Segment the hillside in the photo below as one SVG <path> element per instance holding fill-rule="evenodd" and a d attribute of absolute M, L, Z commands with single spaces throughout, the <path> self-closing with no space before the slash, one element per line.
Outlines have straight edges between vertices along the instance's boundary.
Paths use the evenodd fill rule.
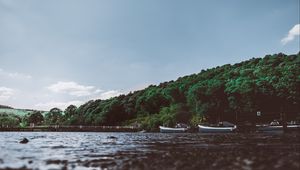
<path fill-rule="evenodd" d="M 63 113 L 60 109 L 54 108 L 47 113 L 39 112 L 30 113 L 21 120 L 27 124 L 33 122 L 45 124 L 78 125 L 138 125 L 145 129 L 154 130 L 160 125 L 172 126 L 178 122 L 187 123 L 191 125 L 196 125 L 201 122 L 217 122 L 221 120 L 225 120 L 233 122 L 254 121 L 266 122 L 280 118 L 280 114 L 285 113 L 287 116 L 287 120 L 300 120 L 300 52 L 295 55 L 276 54 L 272 55 L 268 55 L 262 58 L 255 58 L 239 63 L 232 65 L 229 64 L 206 70 L 202 70 L 200 73 L 178 78 L 176 81 L 165 82 L 158 85 L 151 85 L 143 90 L 133 92 L 106 100 L 92 100 L 78 107 L 71 105 Z M 257 111 L 261 111 L 262 115 L 259 119 L 256 115 Z M 8 120 L 4 116 L 3 120 Z"/>
<path fill-rule="evenodd" d="M 300 113 L 299 105 L 300 101 L 300 52 L 296 55 L 287 55 L 280 53 L 281 54 L 268 55 L 263 58 L 253 58 L 247 61 L 231 65 L 229 64 L 214 68 L 200 71 L 200 73 L 178 78 L 176 81 L 165 82 L 156 86 L 152 85 L 143 90 L 137 91 L 106 100 L 101 100 L 89 101 L 78 108 L 69 118 L 66 124 L 101 125 L 116 125 L 132 123 L 137 123 L 148 129 L 156 128 L 159 124 L 172 125 L 178 122 L 182 122 L 194 124 L 204 121 L 215 122 L 219 120 L 239 121 L 248 119 L 256 115 L 256 111 L 261 111 L 265 115 L 278 115 L 283 112 L 287 114 L 290 119 L 295 119 Z"/>
<path fill-rule="evenodd" d="M 41 116 L 41 117 L 45 117 L 45 115 L 49 112 L 35 110 L 25 109 L 17 109 L 9 107 L 5 107 L 7 108 L 0 108 L 0 127 L 16 127 L 20 126 L 23 127 L 28 125 L 31 123 L 41 123 L 42 120 L 43 122 L 43 118 L 38 118 L 40 112 Z"/>
<path fill-rule="evenodd" d="M 20 116 L 23 116 L 27 114 L 29 114 L 33 111 L 31 111 L 20 109 L 6 108 L 0 108 L 0 114 L 4 114 L 4 113 L 8 114 L 12 114 Z"/>
<path fill-rule="evenodd" d="M 14 109 L 12 107 L 4 105 L 0 105 L 0 109 Z"/>

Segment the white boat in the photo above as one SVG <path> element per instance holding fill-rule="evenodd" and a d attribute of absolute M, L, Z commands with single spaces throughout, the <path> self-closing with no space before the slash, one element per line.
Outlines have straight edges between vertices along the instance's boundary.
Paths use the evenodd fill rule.
<path fill-rule="evenodd" d="M 232 132 L 237 128 L 236 125 L 235 125 L 231 127 L 221 127 L 215 126 L 217 127 L 212 126 L 198 125 L 199 129 L 199 132 L 206 133 L 225 133 Z"/>
<path fill-rule="evenodd" d="M 137 133 L 146 133 L 148 131 L 144 130 L 142 130 Z"/>
<path fill-rule="evenodd" d="M 169 127 L 159 126 L 160 130 L 160 132 L 165 133 L 182 133 L 187 131 L 188 129 L 189 128 L 179 127 L 171 128 Z"/>
<path fill-rule="evenodd" d="M 284 130 L 283 125 L 282 126 L 278 120 L 273 120 L 270 124 L 264 125 L 256 125 L 257 130 L 260 131 L 282 131 Z M 288 124 L 287 125 L 287 130 L 298 130 L 300 129 L 300 125 L 293 121 Z"/>
<path fill-rule="evenodd" d="M 284 130 L 282 125 L 258 125 L 256 126 L 258 131 L 282 131 Z M 300 125 L 287 125 L 287 130 L 300 130 Z"/>

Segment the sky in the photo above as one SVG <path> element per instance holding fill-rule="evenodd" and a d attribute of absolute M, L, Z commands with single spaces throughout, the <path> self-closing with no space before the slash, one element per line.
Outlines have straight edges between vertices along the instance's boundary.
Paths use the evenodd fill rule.
<path fill-rule="evenodd" d="M 65 108 L 71 104 L 79 105 L 93 99 L 107 99 L 111 97 L 142 89 L 152 84 L 173 80 L 186 75 L 200 72 L 200 70 L 228 64 L 232 64 L 255 57 L 260 57 L 281 52 L 288 54 L 295 54 L 300 51 L 299 28 L 299 12 L 300 0 L 228 0 L 224 1 L 216 0 L 0 0 L 0 104 L 20 108 L 48 110 L 54 107 Z"/>

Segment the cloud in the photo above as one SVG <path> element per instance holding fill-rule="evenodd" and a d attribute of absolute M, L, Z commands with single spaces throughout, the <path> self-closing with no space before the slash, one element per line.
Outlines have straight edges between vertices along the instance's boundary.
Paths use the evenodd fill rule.
<path fill-rule="evenodd" d="M 97 96 L 101 99 L 104 100 L 117 96 L 121 95 L 122 93 L 118 91 L 114 90 L 109 90 L 111 91 L 107 91 L 100 94 L 100 96 Z"/>
<path fill-rule="evenodd" d="M 69 106 L 70 105 L 74 105 L 79 106 L 84 103 L 84 101 L 80 101 L 76 100 L 75 101 L 59 102 L 54 102 L 54 101 L 43 103 L 39 103 L 35 105 L 35 108 L 42 110 L 49 110 L 55 107 L 59 108 L 63 110 Z"/>
<path fill-rule="evenodd" d="M 64 109 L 68 107 L 70 105 L 74 105 L 79 106 L 83 104 L 88 101 L 87 99 L 81 100 L 81 99 L 79 100 L 75 100 L 64 102 L 51 101 L 49 102 L 39 103 L 34 105 L 34 108 L 42 110 L 49 110 L 55 107 L 62 109 Z M 103 92 L 98 95 L 98 96 L 94 98 L 90 98 L 90 100 L 94 99 L 100 99 L 105 100 L 122 94 L 122 93 L 116 90 L 111 90 L 109 91 Z"/>
<path fill-rule="evenodd" d="M 296 24 L 289 32 L 288 35 L 281 40 L 281 43 L 284 45 L 291 41 L 295 39 L 295 37 L 299 36 L 300 34 L 300 24 Z"/>
<path fill-rule="evenodd" d="M 93 100 L 100 99 L 105 100 L 119 95 L 123 93 L 117 90 L 103 90 L 99 89 L 94 86 L 87 86 L 77 83 L 73 81 L 58 81 L 58 82 L 50 85 L 45 88 L 55 93 L 66 94 L 70 96 L 64 96 L 62 99 L 61 96 L 52 95 L 48 95 L 47 99 L 46 99 L 41 102 L 34 105 L 34 108 L 44 110 L 49 110 L 52 108 L 57 107 L 61 109 L 64 109 L 71 104 L 79 106 L 83 104 L 89 100 Z"/>
<path fill-rule="evenodd" d="M 0 68 L 0 76 L 8 77 L 14 79 L 31 79 L 32 77 L 32 76 L 27 74 L 15 72 L 8 72 Z"/>
<path fill-rule="evenodd" d="M 15 91 L 13 89 L 5 87 L 0 87 L 0 102 L 6 101 L 13 96 Z"/>
<path fill-rule="evenodd" d="M 88 96 L 102 92 L 103 91 L 99 89 L 95 89 L 95 87 L 93 86 L 87 86 L 81 85 L 75 82 L 64 82 L 60 81 L 47 87 L 50 91 L 57 93 L 64 93 L 68 94 L 72 96 L 82 97 L 83 96 Z"/>

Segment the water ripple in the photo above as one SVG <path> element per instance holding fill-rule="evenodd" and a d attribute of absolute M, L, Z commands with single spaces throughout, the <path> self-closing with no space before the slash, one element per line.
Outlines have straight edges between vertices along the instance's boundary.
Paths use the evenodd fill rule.
<path fill-rule="evenodd" d="M 300 156 L 300 133 L 278 134 L 209 134 L 191 133 L 173 134 L 151 133 L 99 133 L 65 132 L 0 132 L 0 169 L 11 168 L 16 169 L 20 168 L 41 169 L 92 169 L 96 168 L 121 169 L 198 169 L 201 167 L 205 169 L 269 169 L 265 165 L 268 161 L 272 169 L 299 169 L 300 165 L 297 160 Z M 18 140 L 25 138 L 29 139 L 29 143 L 25 144 L 19 144 Z"/>

